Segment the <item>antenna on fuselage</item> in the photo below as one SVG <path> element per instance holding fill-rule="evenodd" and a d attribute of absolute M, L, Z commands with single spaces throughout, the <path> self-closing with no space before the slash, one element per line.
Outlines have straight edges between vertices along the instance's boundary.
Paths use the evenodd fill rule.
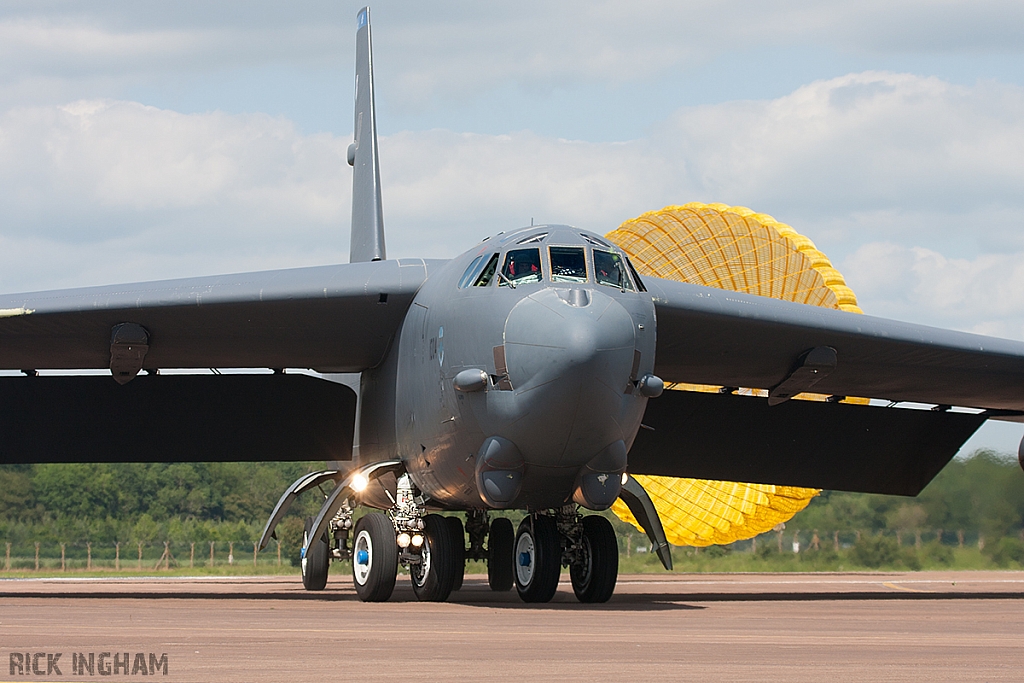
<path fill-rule="evenodd" d="M 350 263 L 382 260 L 386 258 L 375 113 L 369 7 L 364 7 L 357 15 L 355 94 L 354 142 L 348 148 L 348 163 L 354 167 L 353 180 L 350 255 Z"/>

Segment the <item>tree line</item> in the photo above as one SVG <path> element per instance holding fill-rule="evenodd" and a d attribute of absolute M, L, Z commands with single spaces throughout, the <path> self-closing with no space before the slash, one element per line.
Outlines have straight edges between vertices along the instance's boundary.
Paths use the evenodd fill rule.
<path fill-rule="evenodd" d="M 0 466 L 0 542 L 13 543 L 17 555 L 35 543 L 66 544 L 69 556 L 83 554 L 87 543 L 97 558 L 111 553 L 116 544 L 151 544 L 159 553 L 165 541 L 187 547 L 191 543 L 250 543 L 255 540 L 283 489 L 303 473 L 322 468 L 322 463 L 310 462 L 268 463 L 45 464 Z M 788 535 L 800 530 L 805 547 L 815 533 L 820 533 L 822 546 L 830 546 L 835 532 L 857 533 L 857 538 L 900 537 L 910 547 L 924 535 L 926 541 L 953 544 L 966 537 L 973 543 L 980 537 L 991 545 L 1005 538 L 1018 542 L 1024 528 L 1024 474 L 1014 460 L 986 450 L 951 462 L 921 494 L 915 498 L 825 491 L 787 524 Z M 283 523 L 279 534 L 290 557 L 301 535 L 302 517 L 315 514 L 323 498 L 311 493 L 301 497 Z M 616 524 L 625 547 L 640 547 L 645 537 L 624 524 Z M 762 540 L 763 553 L 774 544 Z"/>

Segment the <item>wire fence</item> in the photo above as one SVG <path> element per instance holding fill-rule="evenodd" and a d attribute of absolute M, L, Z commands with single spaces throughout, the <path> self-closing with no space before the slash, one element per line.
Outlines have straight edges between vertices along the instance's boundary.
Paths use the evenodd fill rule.
<path fill-rule="evenodd" d="M 66 543 L 24 540 L 4 542 L 3 572 L 102 571 L 163 571 L 186 568 L 247 567 L 269 569 L 293 564 L 290 554 L 296 549 L 275 539 L 262 553 L 255 542 L 244 540 L 235 541 L 153 542 L 126 541 L 113 543 L 85 542 Z M 953 547 L 975 547 L 983 551 L 986 544 L 985 534 L 977 531 L 932 529 L 926 530 L 853 530 L 831 531 L 788 529 L 784 528 L 726 546 L 733 552 L 763 552 L 768 549 L 780 552 L 804 553 L 825 550 L 839 551 L 854 547 L 864 537 L 893 539 L 898 547 L 922 548 L 929 544 Z M 625 556 L 651 551 L 649 543 L 629 533 L 621 539 L 620 547 Z M 1020 530 L 1019 539 L 1024 543 L 1024 530 Z"/>
<path fill-rule="evenodd" d="M 863 538 L 887 538 L 895 541 L 896 547 L 921 549 L 926 546 L 936 544 L 952 548 L 974 547 L 984 551 L 987 541 L 983 532 L 959 529 L 861 530 L 854 529 L 829 531 L 784 528 L 767 532 L 753 538 L 735 542 L 724 547 L 734 552 L 758 552 L 768 549 L 796 553 L 830 550 L 837 552 L 854 547 Z M 624 554 L 651 552 L 650 542 L 644 537 L 633 533 L 626 535 L 621 544 Z M 1018 539 L 1024 543 L 1024 528 L 1018 532 Z"/>
<path fill-rule="evenodd" d="M 230 566 L 281 567 L 288 558 L 282 556 L 282 544 L 276 540 L 263 551 L 259 553 L 257 543 L 246 541 L 211 541 L 180 543 L 164 542 L 71 543 L 35 542 L 6 542 L 2 568 L 4 572 L 45 571 L 86 571 L 103 570 L 126 571 L 155 571 L 185 568 L 209 568 Z"/>

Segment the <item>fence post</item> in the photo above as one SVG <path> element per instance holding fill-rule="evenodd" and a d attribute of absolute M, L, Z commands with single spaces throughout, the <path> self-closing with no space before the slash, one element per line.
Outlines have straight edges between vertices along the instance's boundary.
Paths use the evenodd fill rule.
<path fill-rule="evenodd" d="M 915 530 L 915 548 L 919 550 L 921 548 L 922 542 L 920 530 Z"/>
<path fill-rule="evenodd" d="M 957 533 L 958 543 L 958 547 L 963 549 L 964 543 L 964 529 L 959 529 Z M 1021 539 L 1024 540 L 1024 538 Z"/>
<path fill-rule="evenodd" d="M 5 571 L 10 571 L 10 560 L 12 543 L 7 541 L 6 545 L 5 564 Z"/>
<path fill-rule="evenodd" d="M 194 566 L 195 544 L 193 541 L 190 545 L 190 569 L 195 567 Z"/>
<path fill-rule="evenodd" d="M 87 570 L 91 571 L 92 567 L 91 556 L 91 542 L 87 542 Z"/>
<path fill-rule="evenodd" d="M 258 545 L 257 541 L 253 543 L 254 548 L 253 553 L 253 563 L 254 569 L 257 565 L 257 561 Z"/>
<path fill-rule="evenodd" d="M 281 544 L 279 539 L 276 540 L 277 552 L 277 566 L 281 566 L 282 562 L 281 557 Z"/>
<path fill-rule="evenodd" d="M 120 572 L 120 542 L 115 542 L 115 570 Z"/>
<path fill-rule="evenodd" d="M 833 539 L 834 549 L 837 553 L 840 550 L 839 533 L 838 531 L 834 531 L 833 535 Z"/>
<path fill-rule="evenodd" d="M 36 541 L 35 544 L 35 571 L 39 572 L 39 558 L 40 542 Z"/>
<path fill-rule="evenodd" d="M 754 536 L 751 540 L 751 552 L 756 554 L 757 550 L 757 536 Z"/>
<path fill-rule="evenodd" d="M 233 565 L 233 542 L 229 542 L 229 548 L 228 563 L 229 565 Z"/>
<path fill-rule="evenodd" d="M 209 541 L 210 549 L 209 567 L 213 568 L 214 564 L 214 548 L 215 542 L 213 541 Z"/>
<path fill-rule="evenodd" d="M 65 547 L 66 543 L 60 543 L 61 551 L 61 570 L 62 572 L 66 571 L 65 554 Z"/>
<path fill-rule="evenodd" d="M 138 544 L 138 570 L 141 571 L 142 569 L 142 549 L 143 545 L 140 541 Z"/>
<path fill-rule="evenodd" d="M 983 551 L 985 547 L 985 540 L 983 535 L 979 534 L 978 541 L 978 549 L 979 551 Z"/>

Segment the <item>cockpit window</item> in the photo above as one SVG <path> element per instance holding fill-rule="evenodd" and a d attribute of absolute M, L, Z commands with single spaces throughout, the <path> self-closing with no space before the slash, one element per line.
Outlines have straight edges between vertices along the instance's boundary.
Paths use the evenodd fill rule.
<path fill-rule="evenodd" d="M 526 244 L 537 243 L 543 241 L 547 237 L 548 233 L 547 232 L 543 232 L 528 237 L 521 240 L 516 244 Z"/>
<path fill-rule="evenodd" d="M 625 266 L 619 254 L 594 249 L 595 278 L 598 284 L 606 285 L 632 291 L 633 286 L 625 270 Z"/>
<path fill-rule="evenodd" d="M 587 281 L 587 274 L 585 253 L 583 247 L 558 247 L 552 246 L 549 250 L 551 269 L 551 279 L 555 282 L 574 282 L 581 283 Z"/>
<path fill-rule="evenodd" d="M 628 257 L 626 259 L 626 263 L 633 278 L 636 283 L 637 287 L 640 292 L 647 292 L 646 288 L 638 273 Z"/>
<path fill-rule="evenodd" d="M 611 246 L 606 242 L 592 235 L 584 233 L 580 233 L 580 236 L 584 238 L 586 241 L 595 246 L 610 248 Z"/>
<path fill-rule="evenodd" d="M 473 279 L 476 276 L 488 255 L 484 254 L 476 257 L 465 271 L 458 284 L 458 288 L 465 288 Z"/>
<path fill-rule="evenodd" d="M 498 254 L 494 253 L 489 259 L 480 274 L 474 282 L 472 286 L 481 287 L 485 287 L 489 285 L 494 276 L 497 267 L 498 259 Z"/>
<path fill-rule="evenodd" d="M 542 274 L 539 248 L 528 248 L 526 249 L 514 249 L 509 251 L 506 256 L 499 280 L 499 286 L 510 284 L 514 286 L 520 284 L 540 281 Z"/>

